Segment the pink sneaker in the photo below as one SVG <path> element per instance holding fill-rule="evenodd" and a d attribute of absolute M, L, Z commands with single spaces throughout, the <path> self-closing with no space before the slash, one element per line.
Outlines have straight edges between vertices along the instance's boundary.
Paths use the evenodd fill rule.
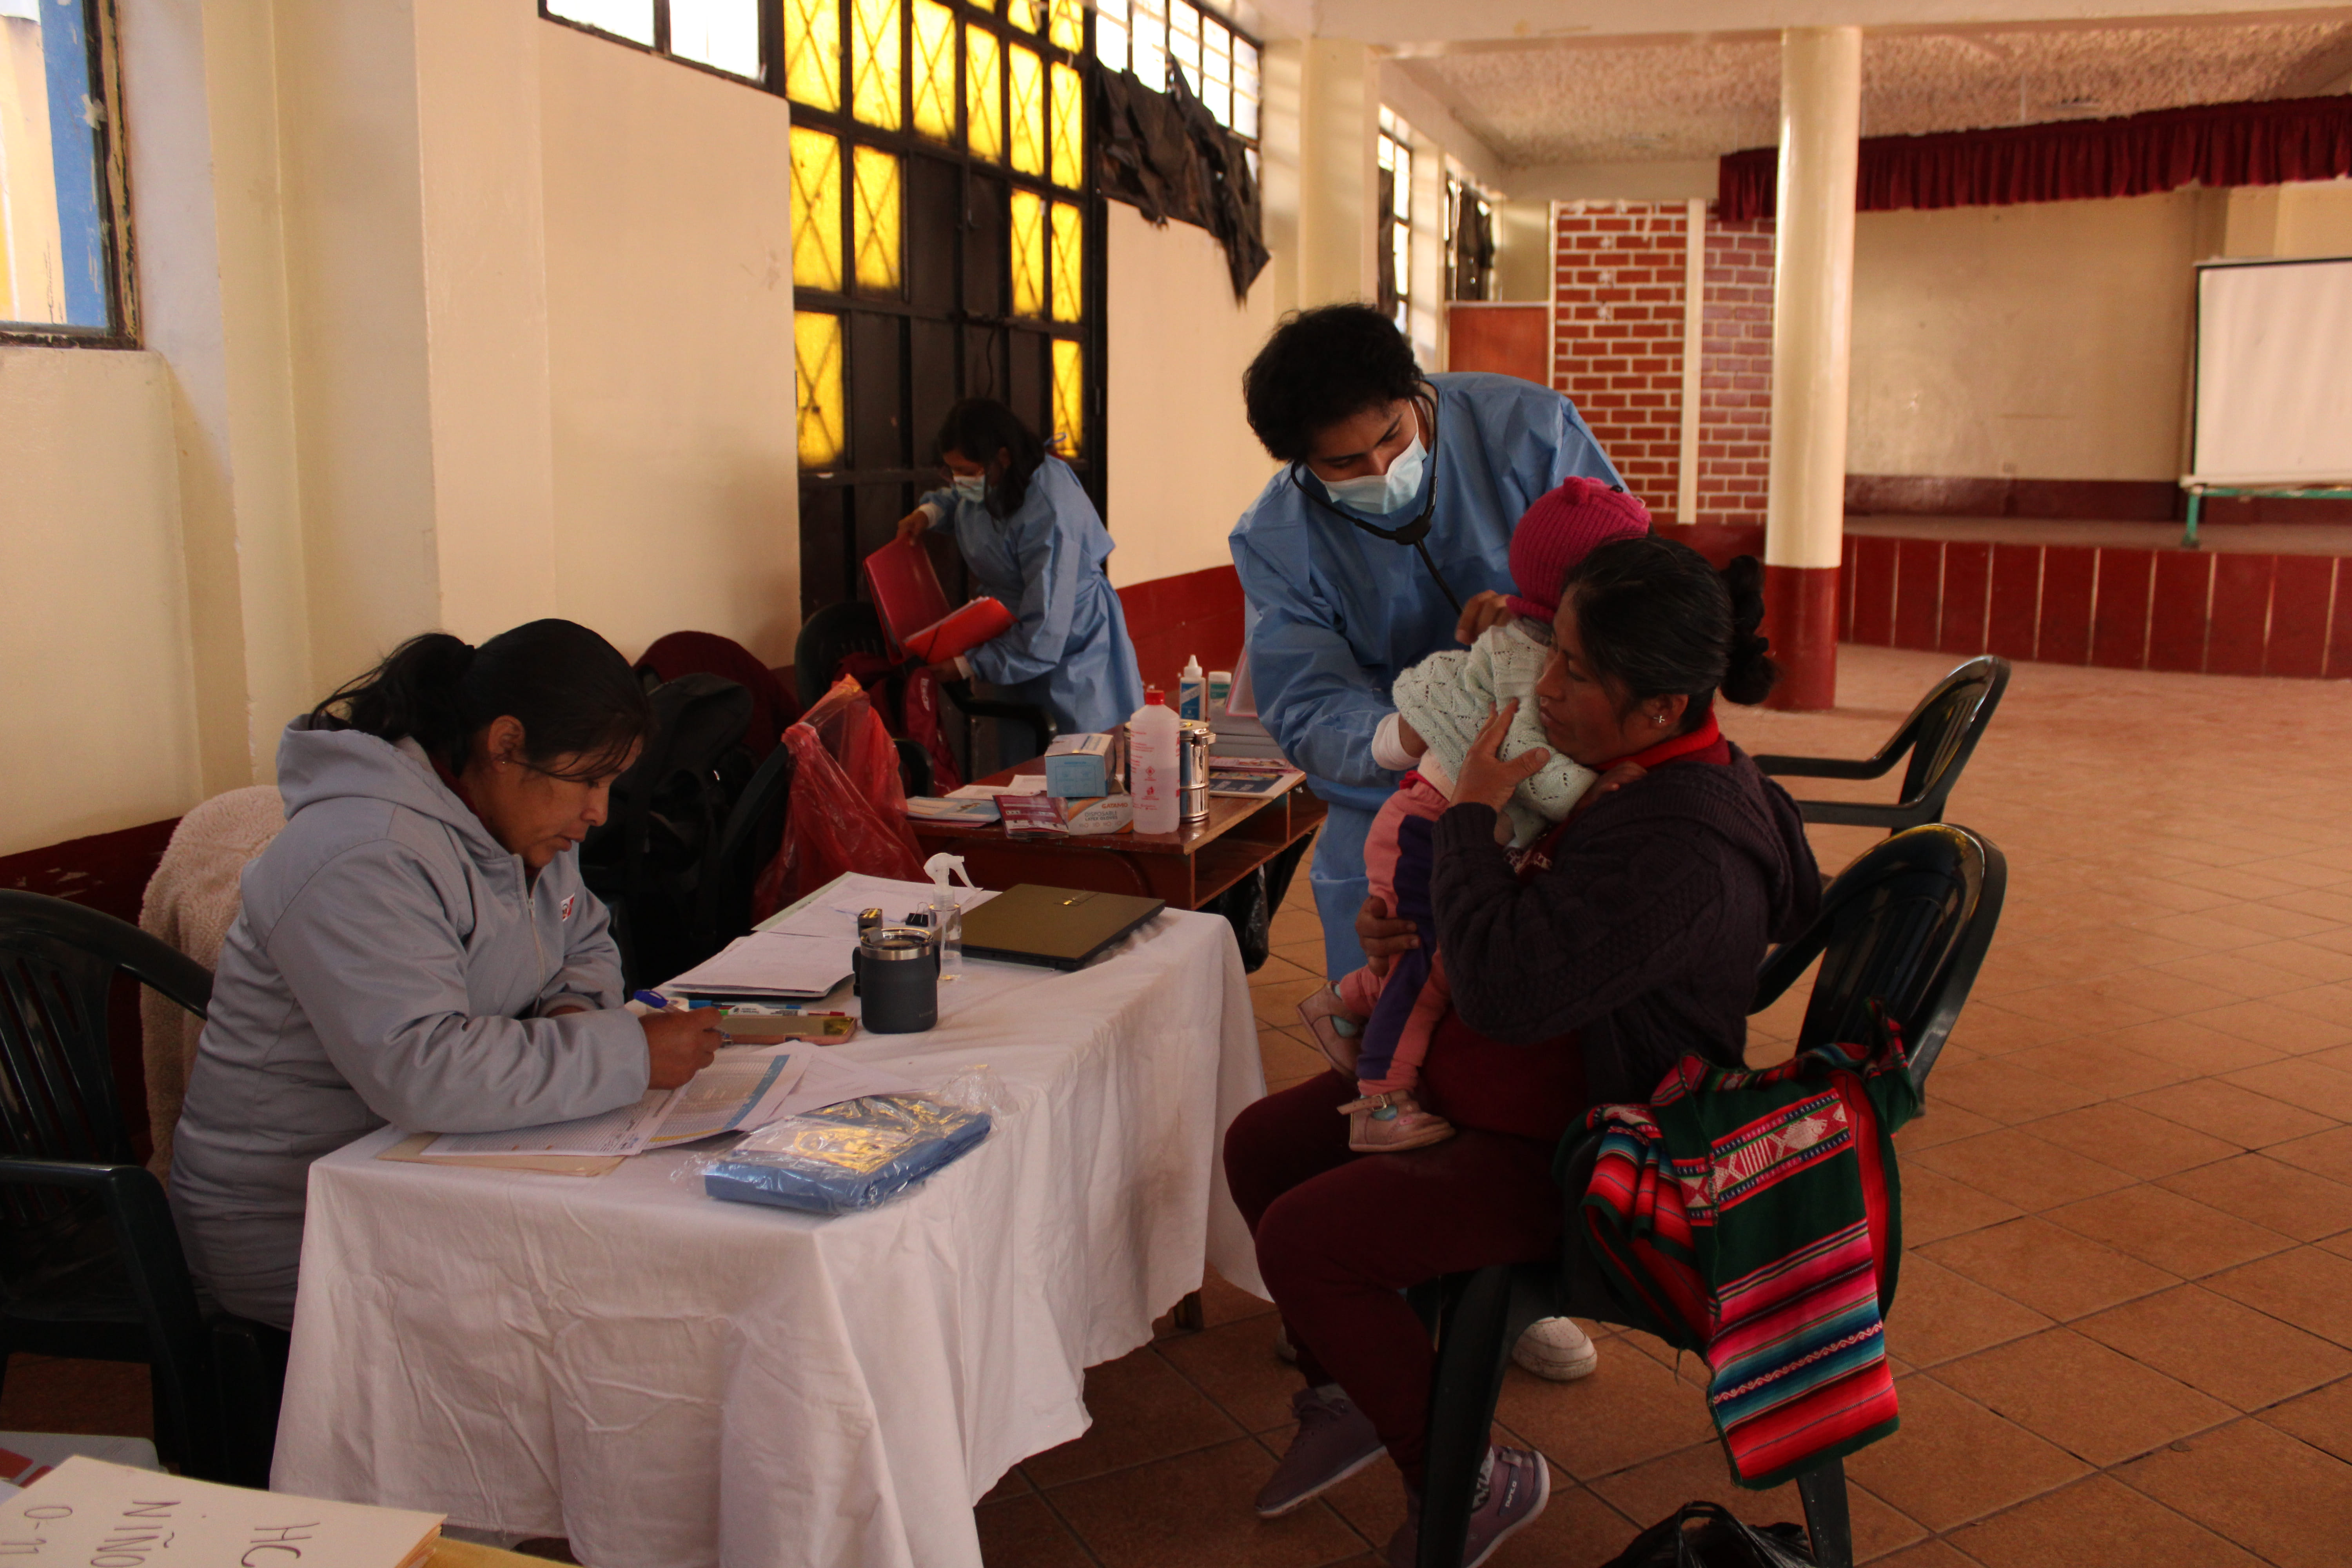
<path fill-rule="evenodd" d="M 1297 1013 L 1318 1047 L 1343 1077 L 1354 1078 L 1363 1023 L 1346 1009 L 1335 987 L 1327 984 L 1298 1004 Z"/>
<path fill-rule="evenodd" d="M 1349 1150 L 1360 1152 L 1393 1152 L 1427 1146 L 1452 1137 L 1455 1131 L 1446 1120 L 1421 1108 L 1412 1093 L 1401 1090 L 1367 1096 L 1339 1106 L 1339 1111 L 1350 1116 Z"/>
<path fill-rule="evenodd" d="M 1491 1447 L 1473 1508 L 1461 1568 L 1478 1568 L 1506 1539 L 1538 1518 L 1548 1504 L 1549 1487 L 1548 1465 L 1540 1455 L 1518 1448 Z M 1391 1568 L 1416 1568 L 1420 1535 L 1421 1499 L 1408 1489 L 1406 1518 L 1386 1546 L 1386 1560 Z"/>

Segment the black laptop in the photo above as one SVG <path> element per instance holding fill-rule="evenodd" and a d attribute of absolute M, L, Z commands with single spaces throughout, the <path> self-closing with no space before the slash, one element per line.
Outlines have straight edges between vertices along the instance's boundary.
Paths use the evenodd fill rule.
<path fill-rule="evenodd" d="M 1077 969 L 1166 908 L 1162 900 L 1021 883 L 969 910 L 962 915 L 962 945 L 967 956 L 1042 965 L 1066 971 Z"/>

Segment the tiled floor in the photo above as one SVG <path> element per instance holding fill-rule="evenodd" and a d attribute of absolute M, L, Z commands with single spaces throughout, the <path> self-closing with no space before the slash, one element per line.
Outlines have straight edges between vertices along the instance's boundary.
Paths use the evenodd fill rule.
<path fill-rule="evenodd" d="M 1904 1429 L 1850 1461 L 1858 1555 L 1896 1568 L 2352 1563 L 2352 686 L 2021 666 L 1949 816 L 1987 834 L 2010 858 L 2009 902 L 1991 958 L 1929 1086 L 1930 1113 L 1902 1133 L 1907 1252 L 1889 1334 L 1900 1374 Z M 1362 1563 L 1375 1560 L 1400 1512 L 1395 1474 L 1383 1463 L 1286 1521 L 1258 1522 L 1247 1506 L 1285 1440 L 1293 1374 L 1271 1355 L 1276 1322 L 1265 1304 L 1213 1280 L 1204 1332 L 1174 1332 L 1088 1375 L 1094 1430 L 1008 1475 L 979 1513 L 989 1568 Z M 1594 1565 L 1685 1500 L 1714 1497 L 1755 1520 L 1802 1518 L 1792 1489 L 1759 1495 L 1732 1488 L 1698 1396 L 1702 1367 L 1634 1334 L 1609 1334 L 1591 1379 L 1560 1387 L 1510 1371 L 1498 1420 L 1555 1467 L 1550 1511 L 1494 1558 L 1495 1564 Z M 1839 712 L 1815 717 L 1733 710 L 1727 727 L 1748 750 L 1864 755 L 1952 660 L 1938 655 L 1844 648 Z M 1319 1069 L 1290 1011 L 1320 964 L 1318 934 L 1302 889 L 1255 984 L 1268 1084 L 1278 1088 Z M 1785 1055 L 1801 997 L 1756 1021 L 1753 1058 Z M 1824 868 L 1843 866 L 1877 836 L 1828 827 L 1813 835 Z"/>
<path fill-rule="evenodd" d="M 2298 1568 L 2352 1563 L 2352 686 L 2024 666 L 1952 805 L 1951 818 L 1986 832 L 2010 857 L 2009 904 L 1991 958 L 1929 1087 L 1930 1113 L 1902 1133 L 1907 1247 L 1889 1342 L 1901 1372 L 1904 1430 L 1849 1462 L 1859 1554 L 1894 1568 L 2275 1563 Z M 1371 1562 L 1400 1510 L 1394 1471 L 1381 1464 L 1286 1521 L 1258 1522 L 1247 1505 L 1285 1439 L 1293 1374 L 1273 1358 L 1270 1309 L 1213 1279 L 1203 1332 L 1174 1333 L 1088 1374 L 1092 1431 L 1009 1474 L 978 1511 L 989 1568 L 1293 1568 Z M 1759 1520 L 1801 1518 L 1795 1497 L 1731 1488 L 1700 1403 L 1696 1364 L 1632 1334 L 1605 1335 L 1597 1373 L 1566 1387 L 1509 1373 L 1499 1421 L 1555 1466 L 1552 1508 L 1493 1561 L 1567 1568 L 1599 1563 L 1685 1500 L 1712 1496 Z M 1949 661 L 1938 656 L 1847 647 L 1835 715 L 1732 714 L 1732 733 L 1751 750 L 1860 755 L 1874 748 Z M 144 1432 L 143 1376 L 135 1370 L 17 1357 L 0 1403 L 0 1428 Z M 1255 987 L 1267 1080 L 1277 1088 L 1318 1070 L 1319 1059 L 1288 1027 L 1321 952 L 1303 887 Z M 1796 1001 L 1757 1020 L 1756 1059 L 1786 1052 Z M 1815 829 L 1823 865 L 1841 866 L 1875 838 L 1863 830 Z"/>

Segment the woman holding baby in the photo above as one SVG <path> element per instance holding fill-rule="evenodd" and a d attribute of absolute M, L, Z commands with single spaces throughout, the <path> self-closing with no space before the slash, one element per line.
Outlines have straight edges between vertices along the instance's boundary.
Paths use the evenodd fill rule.
<path fill-rule="evenodd" d="M 1760 567 L 1745 558 L 1720 574 L 1688 547 L 1644 533 L 1603 538 L 1548 580 L 1521 581 L 1512 607 L 1550 605 L 1549 619 L 1521 630 L 1547 645 L 1527 699 L 1507 697 L 1458 751 L 1413 729 L 1443 794 L 1416 767 L 1403 787 L 1423 793 L 1402 826 L 1426 836 L 1425 908 L 1444 996 L 1430 1005 L 1424 970 L 1395 1009 L 1427 1024 L 1408 1100 L 1444 1128 L 1435 1138 L 1365 1142 L 1365 1064 L 1350 1051 L 1377 1044 L 1396 971 L 1345 985 L 1321 1016 L 1353 1029 L 1318 1029 L 1336 1070 L 1263 1100 L 1234 1121 L 1225 1142 L 1225 1171 L 1308 1385 L 1294 1400 L 1299 1424 L 1258 1511 L 1284 1514 L 1388 1453 L 1403 1473 L 1409 1505 L 1388 1561 L 1413 1563 L 1433 1348 L 1402 1290 L 1449 1272 L 1549 1257 L 1559 1245 L 1562 1201 L 1551 1171 L 1556 1144 L 1593 1103 L 1641 1101 L 1685 1053 L 1738 1065 L 1756 967 L 1770 944 L 1798 931 L 1818 906 L 1821 880 L 1795 805 L 1719 731 L 1716 701 L 1760 702 L 1778 676 L 1759 635 Z M 1543 1510 L 1549 1485 L 1541 1456 L 1503 1447 L 1491 1450 L 1464 1563 L 1473 1565 Z M 1524 708 L 1533 708 L 1540 742 L 1512 741 Z M 1411 867 L 1398 858 L 1396 892 L 1405 900 Z M 1461 704 L 1433 702 L 1432 729 Z M 1431 679 L 1458 684 L 1466 672 L 1447 668 Z"/>

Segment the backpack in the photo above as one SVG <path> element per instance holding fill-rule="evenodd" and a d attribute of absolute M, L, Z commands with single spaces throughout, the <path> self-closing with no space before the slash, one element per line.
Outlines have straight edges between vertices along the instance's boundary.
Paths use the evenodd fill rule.
<path fill-rule="evenodd" d="M 1605 1568 L 1814 1568 L 1804 1528 L 1789 1522 L 1750 1527 L 1712 1501 L 1693 1501 L 1643 1531 Z"/>
<path fill-rule="evenodd" d="M 715 953 L 726 939 L 711 927 L 702 890 L 713 877 L 722 829 L 756 766 L 743 739 L 754 706 L 751 693 L 736 682 L 699 672 L 664 682 L 650 692 L 655 724 L 639 760 L 612 785 L 609 819 L 589 834 L 579 853 L 583 881 L 609 908 L 627 988 L 662 984 Z"/>

